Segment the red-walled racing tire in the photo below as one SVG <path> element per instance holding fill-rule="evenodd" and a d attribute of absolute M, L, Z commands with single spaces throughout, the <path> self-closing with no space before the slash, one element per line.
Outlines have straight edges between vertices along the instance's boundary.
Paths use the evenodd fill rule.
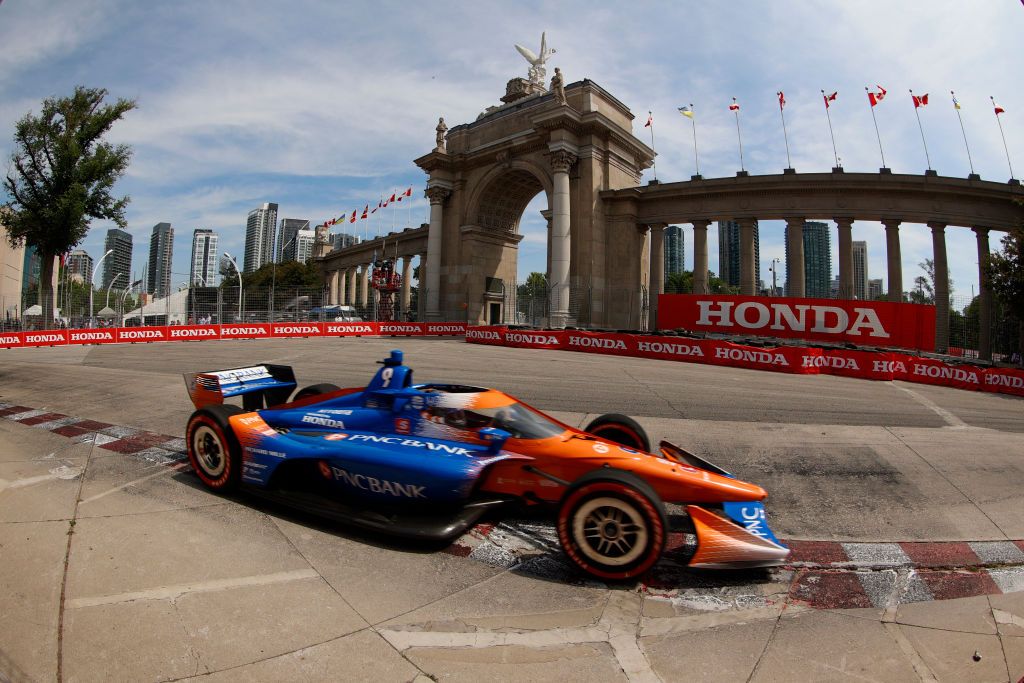
<path fill-rule="evenodd" d="M 656 493 L 648 484 L 634 474 L 620 470 L 605 468 L 587 473 L 571 485 L 564 496 L 558 513 L 557 526 L 560 543 L 571 561 L 584 572 L 604 580 L 623 581 L 641 575 L 653 566 L 661 556 L 667 540 L 667 522 L 664 507 Z"/>
<path fill-rule="evenodd" d="M 650 452 L 650 441 L 644 429 L 634 420 L 627 416 L 619 414 L 604 414 L 592 421 L 584 430 L 602 439 L 644 452 Z"/>
<path fill-rule="evenodd" d="M 245 412 L 233 405 L 211 405 L 196 411 L 189 419 L 186 434 L 187 451 L 190 463 L 195 473 L 206 487 L 217 492 L 227 492 L 236 488 L 240 480 L 241 470 L 241 449 L 229 423 L 229 416 Z"/>

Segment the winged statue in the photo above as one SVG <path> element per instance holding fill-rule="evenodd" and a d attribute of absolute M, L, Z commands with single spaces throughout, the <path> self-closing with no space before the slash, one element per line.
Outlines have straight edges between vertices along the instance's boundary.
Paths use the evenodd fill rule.
<path fill-rule="evenodd" d="M 545 64 L 552 54 L 556 53 L 556 49 L 549 49 L 546 44 L 546 33 L 542 32 L 540 51 L 539 56 L 527 48 L 517 44 L 515 46 L 516 50 L 531 64 L 530 68 L 528 72 L 530 82 L 543 86 L 546 74 Z"/>

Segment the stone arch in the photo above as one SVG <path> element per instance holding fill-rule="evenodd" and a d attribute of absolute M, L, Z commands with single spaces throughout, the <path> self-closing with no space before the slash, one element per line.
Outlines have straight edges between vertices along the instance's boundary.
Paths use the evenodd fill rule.
<path fill-rule="evenodd" d="M 540 192 L 544 192 L 550 207 L 553 188 L 551 176 L 548 171 L 529 161 L 520 159 L 490 169 L 476 184 L 470 195 L 467 214 L 469 222 L 484 229 L 505 232 L 517 233 L 519 222 L 527 205 Z"/>

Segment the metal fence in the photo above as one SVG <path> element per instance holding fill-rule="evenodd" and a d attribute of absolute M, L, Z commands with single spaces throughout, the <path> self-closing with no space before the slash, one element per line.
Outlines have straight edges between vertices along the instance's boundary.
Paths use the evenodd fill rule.
<path fill-rule="evenodd" d="M 646 286 L 633 290 L 624 289 L 607 292 L 595 302 L 594 288 L 574 282 L 569 287 L 568 314 L 566 325 L 586 329 L 605 329 L 609 327 L 597 321 L 613 319 L 625 322 L 623 329 L 646 331 L 648 327 L 649 296 Z M 502 303 L 502 324 L 523 325 L 542 328 L 551 326 L 552 319 L 551 314 L 556 308 L 557 287 L 539 283 L 522 284 L 512 281 L 506 282 L 499 298 Z"/>

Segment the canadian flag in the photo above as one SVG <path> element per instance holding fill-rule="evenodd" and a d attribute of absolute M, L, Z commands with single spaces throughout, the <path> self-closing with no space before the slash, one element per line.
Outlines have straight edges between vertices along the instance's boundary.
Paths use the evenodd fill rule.
<path fill-rule="evenodd" d="M 396 194 L 393 193 L 387 201 L 387 203 L 395 202 L 396 200 Z"/>
<path fill-rule="evenodd" d="M 357 215 L 357 211 L 355 210 L 354 210 L 350 219 L 350 223 L 354 223 L 356 220 Z"/>
<path fill-rule="evenodd" d="M 879 85 L 876 85 L 878 92 L 869 91 L 868 96 L 870 104 L 873 107 L 883 100 L 886 94 L 886 90 Z"/>
<path fill-rule="evenodd" d="M 928 105 L 928 95 L 927 93 L 921 96 L 911 94 L 913 100 L 915 108 Z"/>
<path fill-rule="evenodd" d="M 740 105 L 736 102 L 734 97 L 734 101 L 729 106 L 729 110 L 732 111 L 737 111 L 740 109 Z"/>
<path fill-rule="evenodd" d="M 993 101 L 995 115 L 999 115 L 1000 114 L 1005 113 L 1005 111 L 1002 107 L 997 104 Z"/>
<path fill-rule="evenodd" d="M 823 92 L 823 97 L 826 108 L 830 108 L 830 102 L 835 101 L 837 97 L 837 91 L 825 96 Z"/>
<path fill-rule="evenodd" d="M 649 112 L 649 116 L 644 126 L 645 128 L 648 127 L 652 126 L 653 120 L 653 116 L 651 112 Z"/>
<path fill-rule="evenodd" d="M 360 219 L 366 219 L 368 216 L 369 207 L 367 204 L 366 206 L 360 217 Z"/>

